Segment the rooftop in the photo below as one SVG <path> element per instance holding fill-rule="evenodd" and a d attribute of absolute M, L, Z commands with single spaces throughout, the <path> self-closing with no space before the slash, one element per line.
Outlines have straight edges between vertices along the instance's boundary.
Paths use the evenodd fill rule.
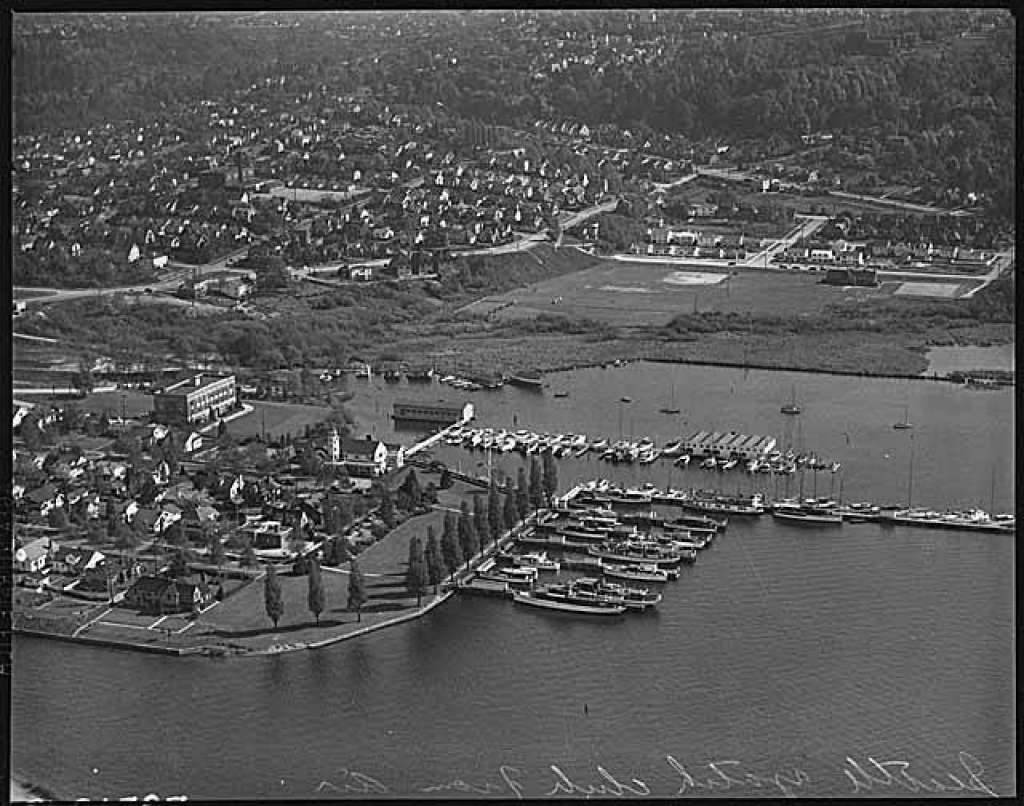
<path fill-rule="evenodd" d="M 158 394 L 169 395 L 183 396 L 198 390 L 209 387 L 217 382 L 230 378 L 233 379 L 234 375 L 218 375 L 203 373 L 198 374 L 182 379 L 173 383 L 159 391 Z"/>

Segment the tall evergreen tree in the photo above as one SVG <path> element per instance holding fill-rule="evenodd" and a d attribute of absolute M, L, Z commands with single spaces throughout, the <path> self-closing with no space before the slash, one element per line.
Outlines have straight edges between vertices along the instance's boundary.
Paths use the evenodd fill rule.
<path fill-rule="evenodd" d="M 463 562 L 468 562 L 477 552 L 479 548 L 479 544 L 472 516 L 467 502 L 463 501 L 461 505 L 461 512 L 458 521 L 458 531 L 459 543 L 462 555 Z"/>
<path fill-rule="evenodd" d="M 488 493 L 488 504 L 487 508 L 488 520 L 488 529 L 491 542 L 496 543 L 504 530 L 502 507 L 496 484 L 491 483 Z"/>
<path fill-rule="evenodd" d="M 265 581 L 265 602 L 266 612 L 268 616 L 272 621 L 276 630 L 280 619 L 284 613 L 284 604 L 280 582 L 277 577 L 275 569 L 273 565 L 268 565 Z"/>
<path fill-rule="evenodd" d="M 406 576 L 406 587 L 408 592 L 417 596 L 417 607 L 421 605 L 422 595 L 426 592 L 428 581 L 428 575 L 421 538 L 414 536 L 410 539 L 410 562 Z"/>
<path fill-rule="evenodd" d="M 543 454 L 542 483 L 543 490 L 547 501 L 549 505 L 557 490 L 558 485 L 557 468 L 553 452 L 549 450 Z"/>
<path fill-rule="evenodd" d="M 542 474 L 540 463 L 535 456 L 531 459 L 528 491 L 529 497 L 529 502 L 532 509 L 536 510 L 543 506 L 544 500 Z"/>
<path fill-rule="evenodd" d="M 432 585 L 436 594 L 439 586 L 445 575 L 444 563 L 439 542 L 433 526 L 428 526 L 425 553 L 425 560 L 427 568 L 428 584 Z"/>
<path fill-rule="evenodd" d="M 361 623 L 361 611 L 362 607 L 368 599 L 364 577 L 358 563 L 357 559 L 353 558 L 350 563 L 350 567 L 348 593 L 348 601 L 347 606 L 350 611 L 354 609 L 357 613 L 357 620 Z"/>
<path fill-rule="evenodd" d="M 478 542 L 481 548 L 485 547 L 490 536 L 490 532 L 486 501 L 482 496 L 478 495 L 474 497 L 473 512 L 473 522 Z"/>
<path fill-rule="evenodd" d="M 529 490 L 525 468 L 520 467 L 517 474 L 516 504 L 518 516 L 518 520 L 524 520 L 529 513 L 530 509 L 529 498 Z"/>
<path fill-rule="evenodd" d="M 389 488 L 384 484 L 381 496 L 379 513 L 382 521 L 389 530 L 394 528 L 397 521 L 395 511 L 393 496 Z"/>
<path fill-rule="evenodd" d="M 417 536 L 413 536 L 409 539 L 407 562 L 407 568 L 413 564 L 418 554 L 422 552 L 421 539 Z"/>
<path fill-rule="evenodd" d="M 441 540 L 441 553 L 445 571 L 448 576 L 453 575 L 462 564 L 462 554 L 458 538 L 456 519 L 451 512 L 445 514 L 444 527 Z"/>
<path fill-rule="evenodd" d="M 504 493 L 503 508 L 503 517 L 505 528 L 510 529 L 514 527 L 520 520 L 519 511 L 517 504 L 517 493 L 510 480 L 508 480 Z"/>
<path fill-rule="evenodd" d="M 405 509 L 410 511 L 419 508 L 422 502 L 423 494 L 415 469 L 410 470 L 399 490 L 400 498 L 400 505 Z"/>
<path fill-rule="evenodd" d="M 309 558 L 308 573 L 308 608 L 314 615 L 318 626 L 320 614 L 324 611 L 326 604 L 326 596 L 319 563 L 316 558 Z"/>

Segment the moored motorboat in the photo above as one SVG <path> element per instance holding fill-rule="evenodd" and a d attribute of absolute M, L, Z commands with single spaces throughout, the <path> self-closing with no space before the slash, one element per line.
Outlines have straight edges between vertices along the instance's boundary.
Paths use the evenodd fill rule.
<path fill-rule="evenodd" d="M 606 576 L 629 581 L 655 583 L 662 583 L 679 577 L 679 570 L 675 568 L 660 568 L 656 565 L 640 564 L 624 564 L 608 563 L 602 565 L 602 573 Z"/>
<path fill-rule="evenodd" d="M 801 523 L 819 525 L 841 525 L 843 519 L 842 514 L 837 507 L 812 504 L 796 504 L 789 502 L 773 505 L 771 515 L 778 519 Z"/>
<path fill-rule="evenodd" d="M 625 613 L 626 609 L 625 605 L 598 599 L 587 601 L 576 601 L 562 600 L 544 595 L 542 591 L 531 593 L 516 593 L 513 598 L 516 603 L 550 610 L 587 615 L 615 616 Z"/>
<path fill-rule="evenodd" d="M 640 564 L 653 564 L 659 567 L 677 566 L 684 561 L 693 563 L 696 559 L 696 552 L 674 551 L 651 543 L 643 544 L 629 541 L 618 543 L 606 543 L 599 546 L 588 546 L 588 551 L 592 556 L 617 563 Z"/>
<path fill-rule="evenodd" d="M 516 556 L 514 559 L 519 565 L 539 571 L 555 572 L 556 574 L 560 569 L 560 562 L 550 559 L 545 552 L 534 552 Z"/>
<path fill-rule="evenodd" d="M 599 600 L 603 600 L 622 604 L 628 609 L 641 611 L 658 604 L 663 596 L 659 593 L 653 593 L 644 588 L 634 588 L 596 578 L 585 577 L 574 580 L 571 584 L 572 595 L 582 599 L 592 596 Z"/>
<path fill-rule="evenodd" d="M 757 493 L 750 496 L 728 496 L 714 493 L 709 495 L 695 494 L 681 504 L 684 508 L 711 514 L 742 515 L 750 515 L 757 516 L 763 514 L 765 510 L 763 494 Z"/>

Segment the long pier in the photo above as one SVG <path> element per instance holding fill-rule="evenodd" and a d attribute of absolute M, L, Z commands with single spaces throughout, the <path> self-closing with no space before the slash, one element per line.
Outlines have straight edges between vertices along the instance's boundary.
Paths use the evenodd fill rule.
<path fill-rule="evenodd" d="M 404 453 L 406 458 L 411 457 L 431 447 L 446 437 L 453 429 L 462 427 L 468 424 L 472 418 L 464 417 L 454 423 L 438 431 L 406 449 Z"/>
<path fill-rule="evenodd" d="M 984 533 L 1015 534 L 1015 517 L 994 517 L 980 510 L 941 512 L 892 506 L 845 506 L 837 504 L 817 502 L 819 508 L 823 506 L 832 513 L 839 515 L 843 523 L 877 523 L 884 526 L 905 526 Z M 609 501 L 612 505 L 639 505 L 664 504 L 696 509 L 719 514 L 736 514 L 755 517 L 772 513 L 774 504 L 761 496 L 732 496 L 671 489 L 650 488 L 633 492 L 632 500 L 624 500 L 616 496 Z M 579 484 L 559 500 L 563 506 L 583 494 L 594 491 L 603 479 L 589 484 Z M 555 546 L 555 540 L 565 540 L 560 536 L 552 536 L 545 545 Z M 607 497 L 597 492 L 596 504 L 604 503 Z M 808 519 L 807 525 L 814 525 L 814 519 Z M 567 548 L 571 548 L 570 543 L 562 543 Z"/>

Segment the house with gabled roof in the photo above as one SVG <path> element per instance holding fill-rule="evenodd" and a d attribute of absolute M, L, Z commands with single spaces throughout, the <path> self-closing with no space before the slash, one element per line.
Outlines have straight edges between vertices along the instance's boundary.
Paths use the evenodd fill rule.
<path fill-rule="evenodd" d="M 80 576 L 87 570 L 95 568 L 105 561 L 105 555 L 96 550 L 67 546 L 61 546 L 54 544 L 50 554 L 50 562 L 51 570 L 59 574 L 70 576 Z"/>
<path fill-rule="evenodd" d="M 197 611 L 213 600 L 213 593 L 204 581 L 197 582 L 184 579 L 172 579 L 156 576 L 142 576 L 125 592 L 124 603 L 130 607 L 136 608 L 144 612 L 164 614 Z"/>
<path fill-rule="evenodd" d="M 43 537 L 32 541 L 16 549 L 13 556 L 15 569 L 23 572 L 34 573 L 40 572 L 48 565 L 51 542 L 49 538 Z"/>
<path fill-rule="evenodd" d="M 47 516 L 52 509 L 65 505 L 65 496 L 59 491 L 55 485 L 48 483 L 24 494 L 23 499 L 25 501 L 42 516 Z"/>

